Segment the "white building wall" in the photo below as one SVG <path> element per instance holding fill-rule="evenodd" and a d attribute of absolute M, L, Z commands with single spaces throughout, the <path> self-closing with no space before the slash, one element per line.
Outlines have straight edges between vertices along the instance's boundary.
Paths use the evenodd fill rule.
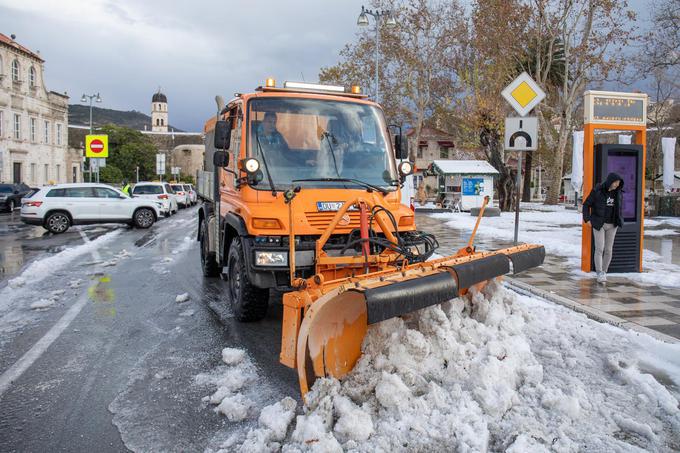
<path fill-rule="evenodd" d="M 18 179 L 31 186 L 38 186 L 54 182 L 66 182 L 68 178 L 67 162 L 68 97 L 47 90 L 44 80 L 44 67 L 41 61 L 6 44 L 0 42 L 0 132 L 0 182 L 11 182 Z M 20 120 L 19 139 L 15 138 L 14 123 L 15 115 L 19 115 Z M 19 63 L 18 80 L 13 80 L 12 63 L 15 59 Z M 31 119 L 35 120 L 35 135 L 31 135 Z M 34 74 L 32 86 L 30 77 L 32 67 Z M 21 172 L 15 179 L 15 170 Z M 47 120 L 47 134 L 45 134 L 45 124 Z"/>

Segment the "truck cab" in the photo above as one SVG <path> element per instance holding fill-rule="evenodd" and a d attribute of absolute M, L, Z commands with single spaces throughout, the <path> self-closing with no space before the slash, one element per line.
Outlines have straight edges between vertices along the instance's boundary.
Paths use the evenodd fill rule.
<path fill-rule="evenodd" d="M 199 211 L 198 239 L 201 243 L 201 263 L 205 276 L 214 277 L 222 274 L 228 281 L 231 301 L 236 317 L 243 321 L 260 320 L 266 313 L 269 289 L 289 290 L 295 278 L 310 278 L 316 273 L 319 250 L 316 243 L 329 229 L 323 248 L 323 255 L 342 256 L 365 247 L 360 239 L 360 214 L 358 206 L 351 207 L 338 219 L 334 219 L 339 209 L 349 200 L 359 197 L 370 197 L 375 208 L 388 213 L 390 229 L 407 244 L 419 245 L 413 210 L 402 203 L 401 184 L 414 167 L 408 162 L 398 162 L 408 155 L 405 136 L 387 126 L 381 107 L 353 88 L 286 82 L 283 87 L 276 87 L 274 80 L 268 79 L 265 85 L 248 94 L 238 94 L 226 104 L 218 99 L 218 114 L 205 123 L 205 171 L 199 173 L 197 188 L 203 203 Z M 360 271 L 361 266 L 349 266 L 333 271 L 338 278 Z"/>

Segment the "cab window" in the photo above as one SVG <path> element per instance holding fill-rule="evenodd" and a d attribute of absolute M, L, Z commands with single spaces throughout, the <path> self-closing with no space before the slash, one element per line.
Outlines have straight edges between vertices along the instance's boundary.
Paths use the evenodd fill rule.
<path fill-rule="evenodd" d="M 95 190 L 96 196 L 99 198 L 120 198 L 119 194 L 113 190 L 108 188 L 97 187 Z"/>
<path fill-rule="evenodd" d="M 93 188 L 89 187 L 73 187 L 69 188 L 64 188 L 64 196 L 71 198 L 91 198 L 95 197 L 93 190 Z"/>

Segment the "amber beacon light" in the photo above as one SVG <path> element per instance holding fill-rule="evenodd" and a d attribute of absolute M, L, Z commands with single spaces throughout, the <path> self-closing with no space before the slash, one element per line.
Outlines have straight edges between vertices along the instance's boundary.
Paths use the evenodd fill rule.
<path fill-rule="evenodd" d="M 276 82 L 274 78 L 267 78 L 265 84 L 266 87 L 272 88 L 276 86 Z"/>

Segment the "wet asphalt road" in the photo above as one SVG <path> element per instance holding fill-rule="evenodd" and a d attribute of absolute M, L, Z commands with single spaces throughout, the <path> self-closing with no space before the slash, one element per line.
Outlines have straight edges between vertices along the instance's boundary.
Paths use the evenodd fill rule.
<path fill-rule="evenodd" d="M 0 217 L 0 447 L 0 451 L 42 452 L 49 451 L 199 451 L 217 445 L 235 430 L 244 429 L 256 422 L 231 423 L 200 400 L 215 389 L 195 383 L 195 376 L 219 366 L 222 347 L 244 347 L 261 374 L 255 390 L 259 405 L 271 404 L 284 396 L 299 398 L 295 373 L 278 362 L 281 316 L 280 298 L 273 294 L 268 317 L 260 323 L 240 324 L 232 318 L 224 282 L 219 279 L 204 279 L 200 271 L 196 233 L 196 208 L 162 220 L 147 231 L 112 225 L 80 227 L 59 236 L 45 234 L 43 229 L 18 223 L 18 212 Z M 50 308 L 30 309 L 31 303 L 52 299 Z M 177 303 L 174 298 L 181 293 L 190 294 L 189 302 Z M 30 363 L 21 374 L 16 370 Z M 54 341 L 46 347 L 46 338 Z"/>

